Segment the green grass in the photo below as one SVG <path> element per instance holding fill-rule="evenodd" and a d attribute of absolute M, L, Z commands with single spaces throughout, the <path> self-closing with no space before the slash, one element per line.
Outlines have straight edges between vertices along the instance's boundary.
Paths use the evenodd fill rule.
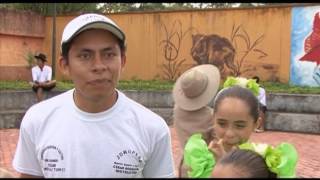
<path fill-rule="evenodd" d="M 30 85 L 27 82 L 23 81 L 0 81 L 0 90 L 21 90 L 30 89 Z"/>
<path fill-rule="evenodd" d="M 309 87 L 305 86 L 305 87 L 300 86 L 296 86 L 282 83 L 268 82 L 263 82 L 262 85 L 266 90 L 268 92 L 286 93 L 293 94 L 320 94 L 320 87 Z"/>
<path fill-rule="evenodd" d="M 130 80 L 128 81 L 120 81 L 118 85 L 118 88 L 124 90 L 151 90 L 155 91 L 168 90 L 172 90 L 174 83 L 174 82 L 165 81 L 155 80 Z"/>
<path fill-rule="evenodd" d="M 175 82 L 155 80 L 130 80 L 128 81 L 120 81 L 117 89 L 126 90 L 143 90 L 164 91 L 171 91 Z M 266 91 L 270 93 L 270 92 L 277 93 L 302 94 L 320 94 L 320 87 L 301 87 L 282 83 L 266 82 L 261 82 L 262 86 L 265 87 Z M 29 84 L 25 81 L 0 81 L 0 90 L 27 90 L 31 88 Z M 66 90 L 70 89 L 74 87 L 72 81 L 58 81 L 55 90 Z"/>
<path fill-rule="evenodd" d="M 31 89 L 31 86 L 27 83 L 29 82 L 23 81 L 0 81 L 0 90 L 27 90 Z M 70 80 L 69 82 L 58 81 L 55 89 L 60 90 L 65 90 L 73 88 L 73 84 Z"/>
<path fill-rule="evenodd" d="M 149 81 L 143 80 L 131 80 L 129 81 L 120 81 L 117 88 L 123 90 L 171 90 L 173 86 L 174 82 L 155 80 L 147 80 Z M 0 81 L 0 90 L 27 90 L 31 88 L 31 86 L 25 81 Z M 55 88 L 57 90 L 66 90 L 70 89 L 74 87 L 72 82 L 70 81 L 57 81 L 57 84 Z"/>

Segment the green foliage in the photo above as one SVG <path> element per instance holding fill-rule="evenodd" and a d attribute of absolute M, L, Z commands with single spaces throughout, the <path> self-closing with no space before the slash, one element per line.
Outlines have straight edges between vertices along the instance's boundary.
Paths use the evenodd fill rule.
<path fill-rule="evenodd" d="M 298 86 L 287 84 L 280 83 L 274 82 L 260 82 L 261 85 L 265 88 L 267 92 L 287 93 L 294 94 L 320 94 L 320 87 L 314 87 L 302 86 Z"/>
<path fill-rule="evenodd" d="M 117 88 L 123 90 L 153 90 L 157 91 L 162 90 L 168 90 L 168 91 L 172 90 L 174 82 L 169 81 L 155 80 L 134 80 L 126 81 L 122 80 L 124 81 L 120 81 Z"/>
<path fill-rule="evenodd" d="M 150 11 L 173 10 L 200 9 L 228 8 L 239 7 L 255 7 L 260 6 L 292 4 L 293 3 L 56 3 L 56 15 L 66 15 L 76 13 L 80 14 L 89 12 L 106 13 L 128 12 L 137 11 Z M 49 16 L 53 15 L 53 3 L 0 3 L 0 8 L 5 8 L 23 10 L 28 10 L 33 11 L 39 13 L 43 15 Z"/>
<path fill-rule="evenodd" d="M 28 51 L 26 55 L 24 57 L 25 61 L 26 60 L 28 64 L 28 68 L 30 69 L 34 66 L 35 62 L 34 53 L 32 51 Z"/>
<path fill-rule="evenodd" d="M 110 13 L 123 12 L 133 11 L 137 8 L 133 6 L 135 3 L 104 3 L 100 5 L 97 6 L 99 6 L 98 8 L 100 12 L 106 13 Z"/>
<path fill-rule="evenodd" d="M 104 13 L 109 13 L 137 11 L 152 11 L 169 10 L 188 9 L 193 8 L 193 6 L 189 3 L 104 3 L 101 5 L 99 5 L 99 10 Z"/>
<path fill-rule="evenodd" d="M 0 7 L 2 7 L 10 9 L 24 10 L 36 12 L 43 15 L 48 16 L 49 16 L 53 15 L 54 5 L 54 3 L 5 3 L 7 4 L 2 4 Z M 95 12 L 99 12 L 97 8 L 97 3 L 56 3 L 56 14 L 59 15 L 65 15 L 75 13 Z"/>
<path fill-rule="evenodd" d="M 29 89 L 32 87 L 27 83 L 29 82 L 23 81 L 0 81 L 0 90 L 24 90 Z"/>
<path fill-rule="evenodd" d="M 74 85 L 72 81 L 57 81 L 55 89 L 56 88 L 58 90 L 66 90 L 74 88 Z"/>
<path fill-rule="evenodd" d="M 102 3 L 98 5 L 98 7 L 99 11 L 105 13 L 127 12 L 134 11 L 151 11 L 172 10 L 178 10 L 197 9 L 208 9 L 223 8 L 244 7 L 253 7 L 262 6 L 273 5 L 277 5 L 280 3 Z M 282 5 L 285 3 L 281 3 Z M 286 3 L 289 4 L 291 3 Z"/>

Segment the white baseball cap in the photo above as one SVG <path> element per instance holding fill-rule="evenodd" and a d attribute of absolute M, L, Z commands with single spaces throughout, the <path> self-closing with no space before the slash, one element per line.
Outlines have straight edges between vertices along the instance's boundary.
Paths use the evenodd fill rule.
<path fill-rule="evenodd" d="M 107 17 L 106 16 L 92 13 L 88 13 L 90 14 L 84 14 L 77 17 L 72 20 L 68 23 L 64 29 L 62 36 L 61 45 L 61 52 L 63 48 L 63 45 L 69 42 L 77 35 L 85 30 L 94 28 L 97 29 L 104 29 L 109 31 L 117 37 L 124 43 L 125 43 L 125 36 L 124 32 L 120 29 L 116 23 Z"/>

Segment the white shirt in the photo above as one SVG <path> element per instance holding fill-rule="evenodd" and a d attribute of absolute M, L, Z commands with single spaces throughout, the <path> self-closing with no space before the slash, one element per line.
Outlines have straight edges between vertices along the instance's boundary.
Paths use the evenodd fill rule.
<path fill-rule="evenodd" d="M 266 93 L 264 88 L 260 87 L 259 88 L 259 93 L 258 98 L 259 102 L 265 106 L 266 106 Z"/>
<path fill-rule="evenodd" d="M 50 81 L 52 77 L 52 68 L 50 66 L 44 65 L 43 70 L 42 68 L 42 72 L 39 66 L 34 66 L 32 69 L 32 77 L 34 82 L 36 81 L 41 82 Z"/>
<path fill-rule="evenodd" d="M 20 129 L 19 139 L 15 156 L 13 162 L 13 167 L 19 172 L 48 178 L 55 177 L 64 177 L 73 178 L 80 177 L 84 178 L 117 177 L 174 177 L 174 169 L 171 146 L 171 141 L 169 128 L 165 122 L 161 117 L 139 104 L 130 99 L 122 93 L 118 91 L 118 100 L 111 108 L 103 112 L 97 113 L 88 113 L 81 110 L 76 106 L 73 100 L 73 94 L 74 90 L 70 90 L 62 94 L 34 105 L 27 112 L 22 121 Z"/>

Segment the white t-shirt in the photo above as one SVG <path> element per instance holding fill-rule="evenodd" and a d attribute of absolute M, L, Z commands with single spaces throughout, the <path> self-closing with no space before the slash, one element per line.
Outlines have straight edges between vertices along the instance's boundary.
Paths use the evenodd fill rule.
<path fill-rule="evenodd" d="M 266 93 L 264 88 L 260 87 L 259 88 L 259 93 L 258 98 L 259 102 L 265 106 L 266 106 Z"/>
<path fill-rule="evenodd" d="M 34 66 L 32 69 L 32 75 L 33 81 L 43 82 L 47 81 L 50 81 L 52 77 L 52 68 L 50 66 L 44 65 L 43 70 L 42 68 L 42 72 L 39 66 Z"/>
<path fill-rule="evenodd" d="M 172 155 L 170 132 L 168 126 L 162 118 L 148 109 L 130 99 L 118 90 L 118 100 L 111 108 L 103 112 L 97 113 L 88 113 L 81 110 L 76 106 L 73 100 L 74 89 L 34 105 L 26 113 L 21 124 L 18 144 L 13 162 L 13 167 L 19 172 L 36 176 L 53 177 L 84 177 L 82 178 L 99 177 L 174 177 L 174 167 Z"/>

